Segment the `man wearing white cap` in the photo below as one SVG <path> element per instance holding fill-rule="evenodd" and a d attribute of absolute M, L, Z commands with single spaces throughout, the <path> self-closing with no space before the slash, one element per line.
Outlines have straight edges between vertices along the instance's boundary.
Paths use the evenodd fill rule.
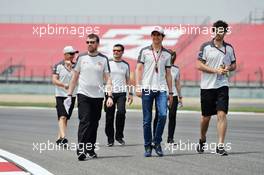
<path fill-rule="evenodd" d="M 162 46 L 162 42 L 165 35 L 163 29 L 158 26 L 153 29 L 151 33 L 152 43 L 150 46 L 141 49 L 138 59 L 136 71 L 136 84 L 137 88 L 136 92 L 137 96 L 142 98 L 143 120 L 144 141 L 145 151 L 144 157 L 150 157 L 152 152 L 152 148 L 154 148 L 157 155 L 159 156 L 163 156 L 163 152 L 161 146 L 162 136 L 164 128 L 166 122 L 167 110 L 167 99 L 169 99 L 170 106 L 172 103 L 173 96 L 172 88 L 171 65 L 171 53 L 166 49 Z M 155 99 L 157 106 L 158 120 L 154 137 L 154 147 L 152 147 L 152 131 L 151 133 L 152 112 L 153 102 Z M 167 97 L 167 86 L 169 92 Z"/>
<path fill-rule="evenodd" d="M 74 58 L 76 53 L 78 53 L 77 49 L 76 51 L 72 46 L 67 46 L 63 48 L 64 59 L 55 65 L 54 65 L 53 69 L 52 82 L 55 86 L 56 105 L 58 120 L 59 131 L 58 132 L 58 138 L 56 142 L 59 145 L 67 145 L 68 141 L 65 136 L 66 136 L 67 120 L 69 120 L 71 116 L 74 107 L 75 97 L 72 97 L 72 101 L 73 101 L 72 105 L 70 107 L 69 112 L 68 114 L 64 106 L 63 102 L 67 97 L 67 91 L 69 87 L 69 83 L 71 79 L 73 73 L 72 70 L 74 64 L 73 61 Z"/>

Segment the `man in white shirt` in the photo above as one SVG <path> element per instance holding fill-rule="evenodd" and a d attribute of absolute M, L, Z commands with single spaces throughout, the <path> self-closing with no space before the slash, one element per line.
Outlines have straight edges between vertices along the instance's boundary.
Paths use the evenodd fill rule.
<path fill-rule="evenodd" d="M 236 59 L 233 47 L 229 44 L 224 41 L 224 37 L 228 29 L 228 25 L 226 22 L 219 20 L 213 24 L 213 30 L 216 34 L 215 38 L 211 41 L 205 43 L 201 46 L 197 62 L 197 69 L 201 71 L 201 107 L 202 111 L 201 122 L 200 126 L 201 126 L 199 145 L 197 147 L 197 153 L 203 153 L 204 151 L 206 140 L 206 135 L 210 120 L 212 115 L 217 115 L 218 146 L 216 148 L 216 153 L 220 155 L 228 155 L 227 151 L 224 148 L 224 141 L 226 133 L 227 125 L 227 120 L 226 116 L 228 112 L 229 98 L 229 89 L 228 72 L 236 70 Z"/>
<path fill-rule="evenodd" d="M 128 103 L 131 104 L 133 100 L 133 96 L 132 91 L 130 84 L 130 67 L 128 63 L 124 60 L 123 61 L 122 56 L 124 52 L 124 46 L 120 44 L 115 44 L 113 47 L 113 59 L 109 61 L 111 72 L 111 77 L 113 86 L 113 104 L 110 108 L 105 107 L 106 117 L 105 133 L 106 133 L 108 140 L 107 146 L 111 147 L 112 146 L 114 145 L 114 140 L 115 140 L 121 145 L 125 145 L 124 136 L 124 130 L 126 114 L 126 97 L 128 97 Z M 115 128 L 114 130 L 114 124 L 115 112 L 116 110 Z M 116 109 L 117 107 L 117 112 Z"/>
<path fill-rule="evenodd" d="M 138 59 L 136 70 L 136 92 L 137 96 L 142 98 L 143 120 L 144 142 L 145 151 L 144 156 L 147 157 L 151 157 L 152 151 L 152 147 L 158 156 L 163 156 L 163 152 L 161 146 L 162 136 L 164 128 L 166 122 L 167 112 L 167 100 L 169 99 L 170 106 L 172 105 L 173 95 L 172 88 L 171 65 L 171 53 L 166 49 L 162 45 L 163 38 L 165 37 L 164 30 L 158 26 L 153 29 L 151 33 L 152 43 L 150 46 L 141 49 Z M 152 119 L 152 109 L 154 99 L 157 105 L 158 119 L 155 136 L 154 137 L 154 148 L 152 145 L 152 131 L 151 127 Z M 167 97 L 167 88 L 169 92 Z M 140 89 L 139 91 L 138 86 Z"/>
<path fill-rule="evenodd" d="M 67 97 L 67 91 L 69 87 L 69 83 L 71 79 L 73 74 L 73 70 L 72 69 L 74 65 L 73 58 L 74 60 L 75 54 L 79 52 L 76 50 L 71 46 L 65 46 L 63 50 L 64 57 L 63 60 L 58 63 L 53 67 L 52 82 L 55 86 L 56 106 L 57 113 L 58 119 L 59 132 L 58 133 L 58 138 L 56 142 L 57 145 L 67 145 L 68 141 L 66 137 L 67 122 L 70 118 L 71 117 L 74 106 L 75 100 L 75 93 L 72 99 L 72 103 L 69 109 L 69 113 L 68 114 L 66 110 L 63 103 L 64 101 Z"/>
<path fill-rule="evenodd" d="M 106 92 L 107 94 L 106 104 L 109 108 L 113 103 L 112 98 L 111 85 L 110 70 L 108 58 L 97 50 L 99 45 L 99 37 L 95 34 L 89 34 L 86 41 L 88 52 L 79 55 L 77 62 L 74 68 L 74 73 L 69 86 L 68 95 L 69 97 L 64 101 L 67 106 L 70 102 L 71 96 L 76 85 L 78 80 L 78 88 L 77 92 L 78 102 L 78 116 L 79 120 L 78 137 L 78 147 L 77 151 L 78 159 L 82 161 L 88 158 L 95 158 L 98 156 L 95 152 L 97 132 L 99 121 L 101 117 L 101 113 L 103 102 L 105 92 L 102 89 L 105 80 L 110 90 Z"/>

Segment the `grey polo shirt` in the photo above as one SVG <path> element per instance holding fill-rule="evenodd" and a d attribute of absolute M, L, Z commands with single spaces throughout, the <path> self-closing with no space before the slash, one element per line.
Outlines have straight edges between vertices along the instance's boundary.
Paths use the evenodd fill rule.
<path fill-rule="evenodd" d="M 72 70 L 69 70 L 66 68 L 64 60 L 61 61 L 53 66 L 53 74 L 57 74 L 58 76 L 59 81 L 63 83 L 64 84 L 69 84 L 73 74 Z M 55 96 L 58 97 L 67 97 L 67 90 L 64 89 L 64 88 L 57 86 L 55 86 Z M 73 95 L 75 95 L 74 93 Z M 74 67 L 74 64 L 73 65 Z"/>
<path fill-rule="evenodd" d="M 82 94 L 92 98 L 104 98 L 104 89 L 103 91 L 104 83 L 104 75 L 105 73 L 110 74 L 110 70 L 108 58 L 104 55 L 100 53 L 99 53 L 95 56 L 91 56 L 87 53 L 83 53 L 82 55 L 81 53 L 77 59 L 77 62 L 74 68 L 75 71 L 80 73 L 79 75 L 78 88 L 77 92 L 78 94 Z"/>
<path fill-rule="evenodd" d="M 118 93 L 127 92 L 127 80 L 129 80 L 130 76 L 130 68 L 129 64 L 125 61 L 124 60 L 120 61 L 116 61 L 112 59 L 112 60 L 109 61 L 109 63 L 111 71 L 111 75 L 113 87 L 113 93 Z"/>
<path fill-rule="evenodd" d="M 222 48 L 217 48 L 214 44 L 213 40 L 203 44 L 200 49 L 198 56 L 198 59 L 203 62 L 208 66 L 216 69 L 218 68 L 222 65 L 226 65 L 228 66 L 236 62 L 236 58 L 235 55 L 234 50 L 231 44 L 224 42 Z M 210 74 L 211 73 L 202 72 L 201 75 L 201 83 L 200 85 L 201 89 L 216 89 L 225 86 L 229 86 L 228 76 L 224 75 Z"/>
<path fill-rule="evenodd" d="M 166 49 L 162 47 L 163 48 L 159 51 L 162 53 L 154 53 L 156 56 L 156 60 L 159 56 L 159 60 L 157 63 L 158 69 L 158 73 L 156 73 L 155 68 L 155 58 L 153 55 L 153 50 L 152 46 L 149 46 L 142 49 L 141 50 L 137 62 L 143 64 L 144 70 L 143 69 L 142 81 L 141 83 L 142 89 L 146 89 L 155 90 L 166 91 L 167 87 L 166 77 L 166 70 L 167 68 L 171 68 L 171 53 Z"/>

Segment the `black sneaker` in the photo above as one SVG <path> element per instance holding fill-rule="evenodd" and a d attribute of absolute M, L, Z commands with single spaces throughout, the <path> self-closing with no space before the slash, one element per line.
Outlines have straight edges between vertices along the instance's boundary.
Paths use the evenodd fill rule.
<path fill-rule="evenodd" d="M 80 161 L 84 161 L 86 158 L 86 154 L 84 153 L 82 153 L 78 155 L 78 160 Z"/>
<path fill-rule="evenodd" d="M 151 157 L 152 155 L 152 146 L 147 146 L 146 145 L 145 150 L 144 156 L 147 157 Z"/>
<path fill-rule="evenodd" d="M 170 144 L 174 144 L 174 140 L 170 138 L 168 138 L 167 143 Z"/>
<path fill-rule="evenodd" d="M 97 154 L 95 152 L 91 152 L 86 154 L 85 153 L 81 153 L 78 157 L 79 162 L 80 161 L 83 161 L 95 158 L 97 158 Z"/>
<path fill-rule="evenodd" d="M 117 141 L 120 145 L 124 146 L 122 145 L 125 145 L 125 141 L 122 139 L 117 139 Z"/>
<path fill-rule="evenodd" d="M 200 138 L 199 143 L 197 146 L 196 151 L 200 154 L 204 152 L 204 148 L 206 141 L 207 140 L 203 141 L 202 141 Z"/>
<path fill-rule="evenodd" d="M 60 146 L 67 147 L 68 147 L 68 139 L 64 138 L 61 138 L 61 141 Z"/>
<path fill-rule="evenodd" d="M 97 154 L 93 151 L 94 152 L 90 152 L 85 156 L 89 159 L 97 158 Z"/>
<path fill-rule="evenodd" d="M 62 139 L 63 138 L 59 138 L 56 142 L 57 145 L 61 145 Z"/>
<path fill-rule="evenodd" d="M 156 145 L 155 144 L 154 149 L 155 151 L 158 156 L 161 157 L 163 156 L 163 152 L 160 144 Z"/>
<path fill-rule="evenodd" d="M 114 146 L 114 142 L 109 142 L 111 143 L 107 143 L 107 145 L 105 146 L 110 147 Z"/>
<path fill-rule="evenodd" d="M 226 156 L 229 154 L 225 151 L 224 146 L 217 146 L 216 149 L 216 154 L 218 154 L 222 156 Z"/>

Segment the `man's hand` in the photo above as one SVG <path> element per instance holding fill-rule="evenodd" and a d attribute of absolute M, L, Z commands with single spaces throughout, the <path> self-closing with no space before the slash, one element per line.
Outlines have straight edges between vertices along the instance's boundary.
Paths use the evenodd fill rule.
<path fill-rule="evenodd" d="M 217 69 L 216 68 L 215 73 L 217 73 L 219 75 L 224 75 L 228 73 L 230 71 L 226 68 L 221 68 L 221 67 Z"/>
<path fill-rule="evenodd" d="M 178 100 L 178 106 L 179 108 L 183 107 L 182 97 L 179 97 Z"/>
<path fill-rule="evenodd" d="M 67 113 L 68 114 L 69 114 L 69 110 L 72 103 L 72 96 L 68 96 L 64 101 L 63 103 L 66 111 Z"/>
<path fill-rule="evenodd" d="M 136 96 L 141 98 L 142 96 L 142 92 L 141 91 L 137 91 L 136 94 Z"/>
<path fill-rule="evenodd" d="M 113 105 L 113 101 L 112 97 L 108 97 L 106 102 L 106 106 L 109 107 L 111 107 Z"/>
<path fill-rule="evenodd" d="M 130 106 L 133 102 L 133 95 L 130 94 L 128 97 L 128 100 L 127 101 Z"/>
<path fill-rule="evenodd" d="M 68 84 L 64 84 L 64 89 L 67 90 L 69 89 L 69 85 Z"/>
<path fill-rule="evenodd" d="M 169 108 L 171 108 L 173 101 L 173 95 L 169 95 L 168 98 L 169 104 Z"/>

